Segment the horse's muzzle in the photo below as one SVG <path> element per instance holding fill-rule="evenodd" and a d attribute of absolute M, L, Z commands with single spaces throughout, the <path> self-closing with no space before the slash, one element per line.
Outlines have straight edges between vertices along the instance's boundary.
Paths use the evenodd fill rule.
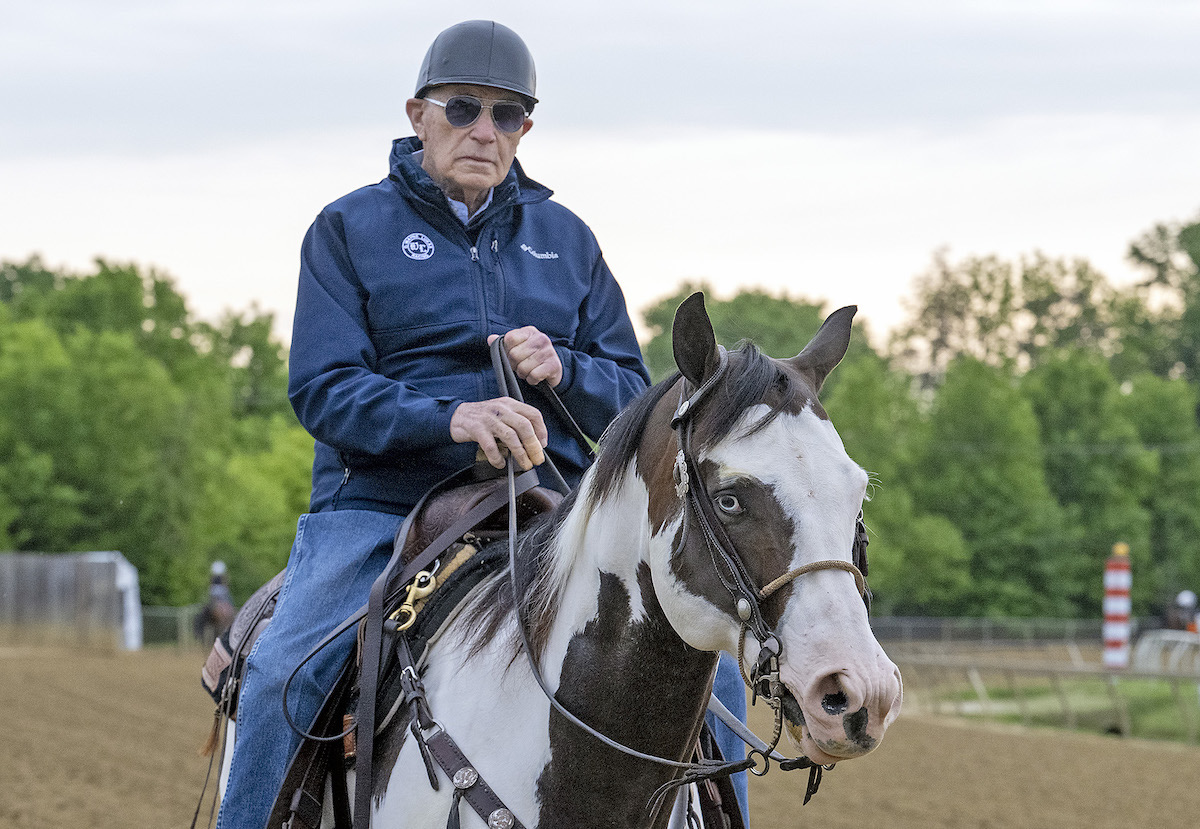
<path fill-rule="evenodd" d="M 784 692 L 783 711 L 790 735 L 810 759 L 821 764 L 828 764 L 862 756 L 876 747 L 899 712 L 902 700 L 902 681 L 898 668 L 880 652 L 879 659 L 872 669 L 844 669 L 826 672 L 797 696 L 790 691 Z"/>

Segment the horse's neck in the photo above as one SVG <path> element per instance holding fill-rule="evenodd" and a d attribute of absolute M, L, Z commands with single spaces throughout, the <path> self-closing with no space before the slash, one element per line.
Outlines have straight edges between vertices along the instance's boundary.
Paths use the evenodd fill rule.
<path fill-rule="evenodd" d="M 610 738 L 640 751 L 677 760 L 688 758 L 697 736 L 717 656 L 688 647 L 670 626 L 654 592 L 647 559 L 650 537 L 645 488 L 633 479 L 594 508 L 568 517 L 559 536 L 560 554 L 574 556 L 564 579 L 558 612 L 543 664 L 557 666 L 557 697 L 571 712 Z M 554 758 L 590 758 L 585 762 L 552 762 L 538 788 L 544 793 L 543 818 L 568 819 L 576 826 L 592 826 L 578 793 L 587 792 L 587 801 L 613 804 L 607 816 L 594 816 L 595 825 L 634 825 L 642 819 L 650 794 L 674 773 L 670 767 L 635 759 L 602 745 L 596 738 L 558 716 L 552 714 L 550 734 Z M 597 757 L 610 774 L 596 780 Z M 597 786 L 612 788 L 597 795 Z"/>

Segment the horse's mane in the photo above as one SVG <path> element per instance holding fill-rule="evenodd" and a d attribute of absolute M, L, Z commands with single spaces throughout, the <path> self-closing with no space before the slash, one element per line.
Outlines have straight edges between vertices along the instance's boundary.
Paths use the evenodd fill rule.
<path fill-rule="evenodd" d="M 741 342 L 730 354 L 729 375 L 738 381 L 719 383 L 695 411 L 693 445 L 703 452 L 730 435 L 748 408 L 760 403 L 768 404 L 769 412 L 749 429 L 750 433 L 765 427 L 781 412 L 793 408 L 798 396 L 811 401 L 816 397 L 750 342 Z M 530 646 L 535 654 L 540 654 L 546 645 L 569 567 L 556 560 L 555 552 L 563 524 L 582 496 L 577 488 L 549 515 L 518 535 L 516 584 Z M 617 489 L 638 452 L 649 421 L 660 402 L 681 380 L 678 372 L 643 392 L 614 420 L 599 442 L 598 452 L 583 508 L 592 509 Z M 468 610 L 468 629 L 474 630 L 471 656 L 484 648 L 497 634 L 514 611 L 512 582 L 506 567 L 483 590 Z M 519 637 L 512 643 L 514 660 L 524 646 Z"/>

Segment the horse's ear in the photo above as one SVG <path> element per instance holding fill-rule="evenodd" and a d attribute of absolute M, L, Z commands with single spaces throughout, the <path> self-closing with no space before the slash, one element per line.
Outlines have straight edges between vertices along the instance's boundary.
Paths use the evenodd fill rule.
<path fill-rule="evenodd" d="M 830 314 L 817 333 L 800 354 L 790 360 L 793 366 L 811 380 L 814 391 L 819 392 L 826 378 L 846 353 L 849 343 L 852 320 L 857 310 L 857 306 L 846 306 Z"/>
<path fill-rule="evenodd" d="M 675 314 L 672 331 L 672 345 L 675 362 L 683 376 L 696 387 L 700 386 L 716 369 L 719 364 L 717 345 L 712 325 L 706 311 L 702 292 L 695 292 L 682 302 Z"/>

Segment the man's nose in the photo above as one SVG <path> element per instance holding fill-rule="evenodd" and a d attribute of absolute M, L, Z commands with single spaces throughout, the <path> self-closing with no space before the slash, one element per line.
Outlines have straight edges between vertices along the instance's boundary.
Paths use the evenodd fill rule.
<path fill-rule="evenodd" d="M 489 143 L 496 140 L 496 129 L 491 110 L 489 109 L 484 109 L 471 127 L 471 136 L 482 143 Z"/>

